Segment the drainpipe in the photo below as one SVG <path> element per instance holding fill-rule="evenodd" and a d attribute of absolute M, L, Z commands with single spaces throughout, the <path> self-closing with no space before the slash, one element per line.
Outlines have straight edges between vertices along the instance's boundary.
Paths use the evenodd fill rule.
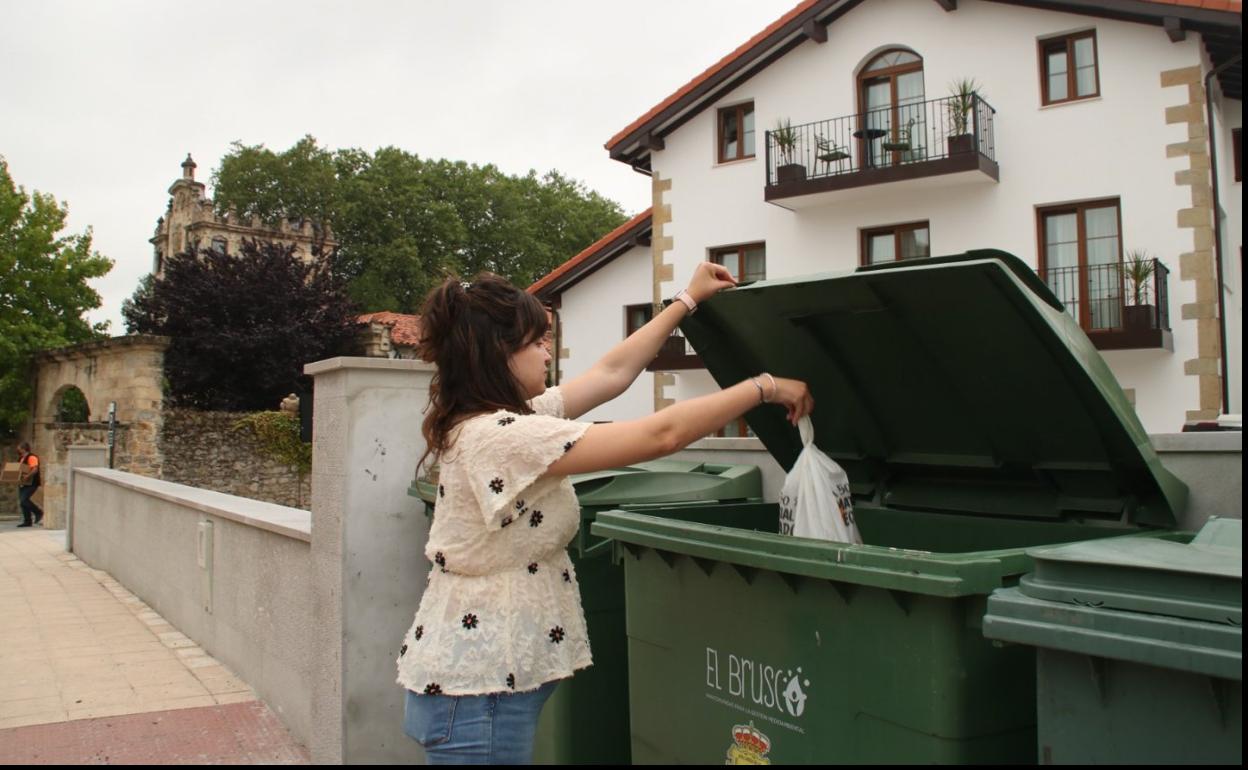
<path fill-rule="evenodd" d="M 1222 71 L 1242 60 L 1242 52 L 1213 69 L 1204 77 L 1204 89 L 1209 137 L 1214 227 L 1215 256 L 1220 338 L 1222 414 L 1229 413 L 1229 395 L 1225 304 L 1224 299 L 1222 230 L 1215 131 L 1210 86 L 1212 79 Z"/>

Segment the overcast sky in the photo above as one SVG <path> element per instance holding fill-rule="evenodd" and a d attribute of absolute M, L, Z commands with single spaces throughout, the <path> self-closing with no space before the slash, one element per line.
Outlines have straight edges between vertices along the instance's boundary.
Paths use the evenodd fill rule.
<path fill-rule="evenodd" d="M 198 163 L 197 178 L 206 182 L 234 140 L 282 151 L 308 133 L 330 148 L 396 146 L 419 155 L 495 164 L 510 174 L 558 169 L 636 213 L 650 204 L 649 179 L 608 158 L 604 141 L 795 5 L 798 0 L 579 0 L 482 0 L 228 1 L 0 0 L 0 151 L 18 185 L 50 193 L 70 207 L 69 230 L 94 229 L 94 247 L 117 263 L 109 275 L 93 283 L 104 301 L 91 320 L 110 320 L 112 335 L 124 334 L 119 308 L 151 266 L 153 229 L 188 151 Z"/>

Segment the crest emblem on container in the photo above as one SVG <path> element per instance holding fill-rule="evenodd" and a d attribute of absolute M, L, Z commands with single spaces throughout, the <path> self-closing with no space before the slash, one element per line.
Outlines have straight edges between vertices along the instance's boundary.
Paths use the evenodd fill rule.
<path fill-rule="evenodd" d="M 725 765 L 770 765 L 772 761 L 766 756 L 772 745 L 769 738 L 755 727 L 752 721 L 745 725 L 734 725 L 732 729 L 733 745 L 726 751 Z"/>

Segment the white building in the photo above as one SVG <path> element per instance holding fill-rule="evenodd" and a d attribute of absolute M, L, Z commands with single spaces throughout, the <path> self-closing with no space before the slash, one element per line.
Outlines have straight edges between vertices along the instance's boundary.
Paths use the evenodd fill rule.
<path fill-rule="evenodd" d="M 652 177 L 654 207 L 535 284 L 531 291 L 554 302 L 560 318 L 559 375 L 572 376 L 588 367 L 655 303 L 674 295 L 702 259 L 722 261 L 746 279 L 848 270 L 873 262 L 996 248 L 1015 254 L 1037 270 L 1095 341 L 1151 433 L 1176 432 L 1185 424 L 1241 411 L 1242 286 L 1240 165 L 1242 8 L 1240 2 L 1145 1 L 807 0 L 614 136 L 606 145 L 612 157 Z M 591 419 L 625 419 L 716 387 L 693 356 L 663 354 L 626 396 L 590 414 Z M 965 112 L 951 93 L 952 82 L 976 81 Z M 1143 251 L 1153 269 L 1132 280 L 1131 253 Z M 776 129 L 782 120 L 792 126 L 791 142 Z"/>

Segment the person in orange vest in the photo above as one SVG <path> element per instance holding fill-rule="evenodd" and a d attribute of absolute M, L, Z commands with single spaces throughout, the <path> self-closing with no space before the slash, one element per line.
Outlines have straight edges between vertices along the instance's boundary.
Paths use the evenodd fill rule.
<path fill-rule="evenodd" d="M 43 511 L 31 498 L 41 485 L 40 461 L 37 455 L 33 454 L 29 443 L 24 442 L 19 445 L 20 456 L 19 461 L 22 466 L 19 478 L 19 496 L 23 522 L 17 527 L 32 527 L 32 522 L 39 525 L 43 518 Z"/>

